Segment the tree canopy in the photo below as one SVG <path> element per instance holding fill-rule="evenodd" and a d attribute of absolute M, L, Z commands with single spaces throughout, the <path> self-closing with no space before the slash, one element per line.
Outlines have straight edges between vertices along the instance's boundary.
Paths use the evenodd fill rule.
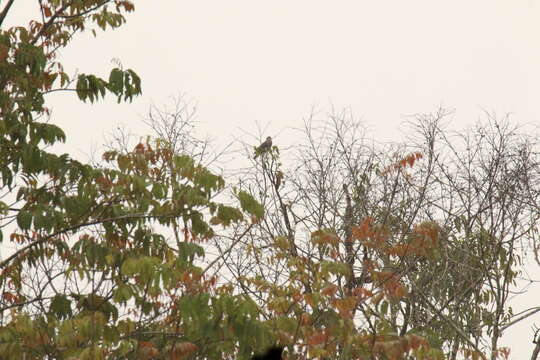
<path fill-rule="evenodd" d="M 84 31 L 113 30 L 125 23 L 125 15 L 136 8 L 130 0 L 42 0 L 36 3 L 42 16 L 28 24 L 0 30 L 0 224 L 0 240 L 7 253 L 0 261 L 0 359 L 247 359 L 273 345 L 284 346 L 286 359 L 495 359 L 507 357 L 509 350 L 499 344 L 503 331 L 537 310 L 515 315 L 509 305 L 511 289 L 521 271 L 528 246 L 536 250 L 540 198 L 537 138 L 512 126 L 509 121 L 495 119 L 452 137 L 445 127 L 445 111 L 414 119 L 414 140 L 402 146 L 379 148 L 369 145 L 356 123 L 343 113 L 332 114 L 323 123 L 308 119 L 302 141 L 285 157 L 276 143 L 245 147 L 249 170 L 224 177 L 208 166 L 204 151 L 195 150 L 198 140 L 190 136 L 192 122 L 181 105 L 174 113 L 150 114 L 147 120 L 154 132 L 131 146 L 113 144 L 97 163 L 85 163 L 49 150 L 50 145 L 68 140 L 60 127 L 54 125 L 46 100 L 53 92 L 73 92 L 81 101 L 93 103 L 109 95 L 123 103 L 141 94 L 141 80 L 133 69 L 113 68 L 107 80 L 92 74 L 67 75 L 57 55 Z M 14 2 L 9 0 L 0 11 L 0 26 L 5 21 Z"/>

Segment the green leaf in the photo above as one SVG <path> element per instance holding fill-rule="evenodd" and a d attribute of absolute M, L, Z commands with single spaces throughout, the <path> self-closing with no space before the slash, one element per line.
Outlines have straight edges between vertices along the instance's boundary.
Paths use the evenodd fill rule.
<path fill-rule="evenodd" d="M 382 300 L 381 305 L 380 311 L 382 315 L 386 315 L 388 312 L 388 305 L 389 305 L 387 301 L 383 301 Z"/>
<path fill-rule="evenodd" d="M 8 186 L 10 189 L 13 182 L 13 174 L 11 170 L 6 167 L 5 169 L 0 170 L 3 184 L 4 186 Z"/>
<path fill-rule="evenodd" d="M 348 264 L 346 263 L 340 262 L 326 261 L 322 261 L 321 264 L 321 270 L 324 274 L 325 273 L 329 272 L 336 275 L 348 276 L 350 274 Z"/>
<path fill-rule="evenodd" d="M 129 258 L 123 262 L 121 266 L 121 274 L 129 277 L 133 275 L 136 271 L 138 260 L 133 258 Z"/>
<path fill-rule="evenodd" d="M 163 199 L 165 196 L 165 192 L 166 190 L 164 185 L 160 183 L 154 183 L 152 187 L 152 195 L 157 199 Z"/>
<path fill-rule="evenodd" d="M 42 229 L 47 225 L 49 218 L 45 216 L 40 212 L 42 211 L 38 211 L 33 215 L 34 221 L 34 227 L 37 229 Z"/>
<path fill-rule="evenodd" d="M 179 156 L 175 156 L 174 159 L 174 163 L 176 167 L 183 169 L 189 168 L 190 169 L 194 166 L 194 162 L 192 158 L 186 155 L 183 155 Z"/>
<path fill-rule="evenodd" d="M 177 262 L 181 269 L 185 269 L 187 265 L 191 265 L 196 257 L 200 257 L 200 258 L 204 257 L 205 251 L 204 253 L 204 248 L 194 243 L 188 242 L 182 242 L 178 244 L 178 253 Z"/>
<path fill-rule="evenodd" d="M 242 220 L 243 218 L 242 214 L 238 209 L 220 204 L 218 207 L 218 210 L 216 218 L 217 222 L 225 226 L 229 226 L 232 222 L 238 222 Z"/>
<path fill-rule="evenodd" d="M 53 298 L 50 304 L 49 313 L 55 316 L 60 319 L 64 319 L 72 316 L 71 302 L 66 295 L 62 294 L 56 294 Z"/>
<path fill-rule="evenodd" d="M 26 210 L 21 210 L 17 215 L 17 223 L 19 227 L 23 230 L 29 230 L 30 228 L 31 223 L 32 219 L 32 213 Z"/>
<path fill-rule="evenodd" d="M 238 195 L 237 195 L 241 205 L 241 208 L 245 211 L 259 219 L 264 218 L 264 207 L 259 203 L 248 193 L 243 191 L 239 191 Z"/>
<path fill-rule="evenodd" d="M 88 87 L 86 76 L 84 74 L 80 74 L 77 81 L 76 88 L 77 96 L 78 96 L 80 100 L 85 101 L 88 95 L 87 93 Z"/>
<path fill-rule="evenodd" d="M 118 303 L 125 304 L 128 300 L 132 298 L 134 294 L 129 284 L 121 284 L 114 290 L 113 295 L 113 300 Z"/>
<path fill-rule="evenodd" d="M 200 235 L 206 235 L 211 236 L 212 231 L 208 225 L 203 219 L 202 214 L 198 212 L 193 212 L 190 217 L 192 226 L 192 230 L 195 234 Z"/>
<path fill-rule="evenodd" d="M 0 215 L 7 215 L 9 211 L 9 206 L 4 202 L 0 201 Z"/>
<path fill-rule="evenodd" d="M 123 155 L 119 155 L 117 158 L 118 168 L 119 166 L 120 171 L 124 172 L 127 170 L 131 163 L 128 157 Z"/>
<path fill-rule="evenodd" d="M 115 69 L 112 69 L 109 77 L 109 89 L 114 93 L 117 95 L 121 94 L 124 86 L 123 79 L 123 74 L 121 70 L 117 68 L 113 68 Z M 120 101 L 120 97 L 118 100 Z"/>

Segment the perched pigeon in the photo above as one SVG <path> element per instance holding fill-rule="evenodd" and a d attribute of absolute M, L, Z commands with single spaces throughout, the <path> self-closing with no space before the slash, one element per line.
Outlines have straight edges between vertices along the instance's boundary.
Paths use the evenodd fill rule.
<path fill-rule="evenodd" d="M 252 357 L 252 360 L 282 360 L 282 355 L 283 349 L 284 348 L 275 346 L 270 348 L 266 351 L 266 353 Z"/>

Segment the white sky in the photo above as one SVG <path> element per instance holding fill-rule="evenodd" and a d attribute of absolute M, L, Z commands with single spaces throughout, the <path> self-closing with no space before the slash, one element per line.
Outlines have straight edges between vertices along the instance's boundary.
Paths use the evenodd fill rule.
<path fill-rule="evenodd" d="M 350 107 L 355 115 L 369 126 L 375 139 L 385 141 L 401 139 L 401 123 L 408 114 L 435 111 L 440 105 L 456 109 L 454 120 L 456 127 L 466 126 L 483 116 L 483 109 L 501 114 L 512 112 L 514 121 L 540 125 L 540 8 L 537 0 L 388 0 L 366 1 L 273 0 L 269 1 L 247 0 L 210 1 L 206 0 L 155 1 L 135 1 L 136 12 L 128 16 L 128 23 L 120 30 L 100 34 L 96 40 L 90 35 L 83 35 L 64 51 L 63 59 L 68 69 L 107 76 L 113 58 L 118 58 L 125 67 L 132 68 L 143 78 L 143 94 L 130 105 L 117 105 L 113 98 L 95 105 L 83 105 L 71 94 L 49 96 L 54 112 L 53 121 L 66 130 L 69 143 L 64 151 L 89 153 L 91 144 L 101 144 L 103 134 L 109 133 L 119 122 L 136 130 L 143 128 L 140 118 L 152 100 L 157 104 L 165 103 L 170 96 L 185 92 L 198 103 L 198 120 L 203 122 L 203 130 L 224 143 L 243 130 L 257 135 L 256 122 L 269 126 L 269 135 L 277 135 L 274 143 L 287 145 L 294 142 L 293 132 L 281 130 L 291 127 L 299 127 L 314 105 L 324 111 L 331 102 L 337 107 Z M 503 343 L 512 347 L 512 359 L 529 358 L 533 347 L 530 321 L 507 333 Z M 15 3 L 10 24 L 20 23 L 36 5 L 37 1 L 20 0 Z M 522 300 L 534 306 L 540 296 L 528 296 Z"/>

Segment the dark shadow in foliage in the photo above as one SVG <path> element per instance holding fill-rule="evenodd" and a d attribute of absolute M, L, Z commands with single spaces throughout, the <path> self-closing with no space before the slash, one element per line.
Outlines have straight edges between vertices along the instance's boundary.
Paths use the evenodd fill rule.
<path fill-rule="evenodd" d="M 261 355 L 257 355 L 252 357 L 252 360 L 281 360 L 282 358 L 283 347 L 279 347 L 275 346 L 270 348 L 265 353 Z"/>

